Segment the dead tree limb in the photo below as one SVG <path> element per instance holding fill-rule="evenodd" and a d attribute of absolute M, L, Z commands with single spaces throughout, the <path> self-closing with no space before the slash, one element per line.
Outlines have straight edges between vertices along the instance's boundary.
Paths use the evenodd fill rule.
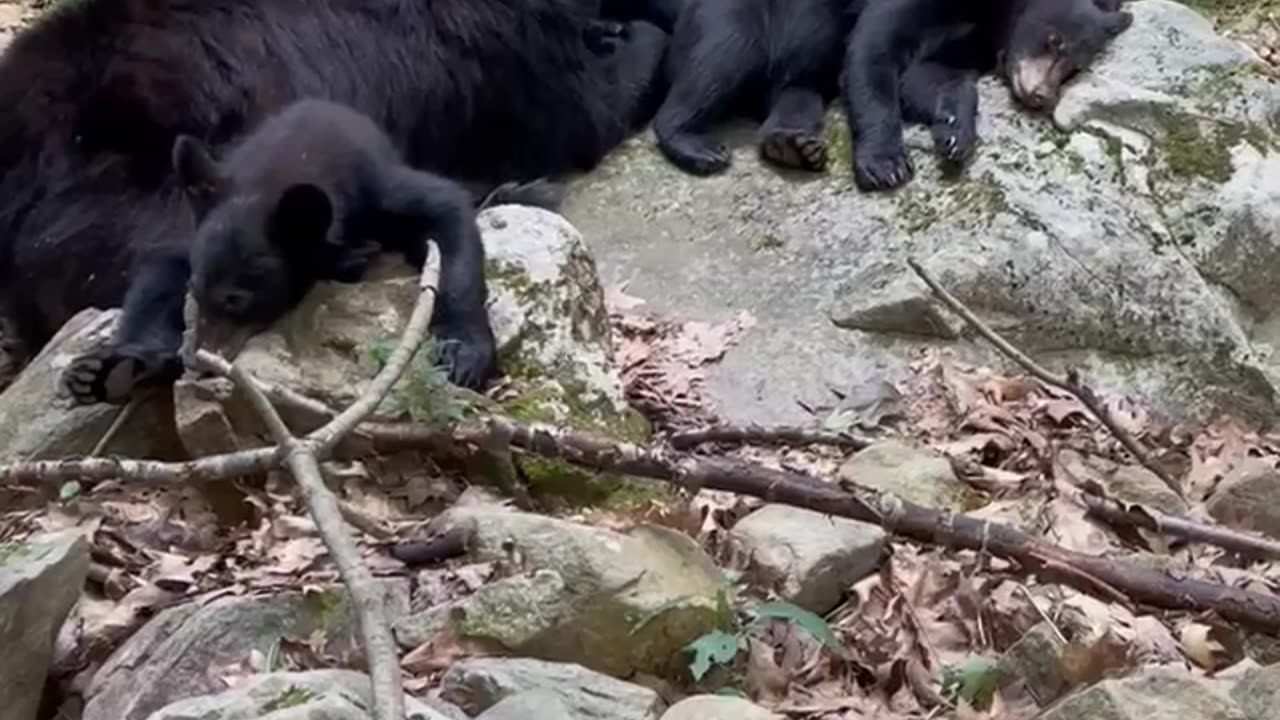
<path fill-rule="evenodd" d="M 1126 507 L 1123 503 L 1086 492 L 1081 496 L 1089 514 L 1114 526 L 1145 529 L 1149 531 L 1196 542 L 1202 542 L 1234 552 L 1253 557 L 1264 556 L 1280 559 L 1280 542 L 1223 527 L 1218 527 L 1168 515 L 1150 508 L 1135 506 Z"/>
<path fill-rule="evenodd" d="M 1094 594 L 1102 587 L 1112 589 L 1131 602 L 1164 609 L 1214 611 L 1224 618 L 1280 636 L 1280 597 L 1166 573 L 1117 559 L 1090 556 L 1054 545 L 1010 526 L 932 509 L 860 487 L 843 489 L 811 476 L 732 459 L 694 456 L 673 451 L 654 451 L 556 427 L 524 424 L 503 418 L 490 418 L 484 428 L 458 429 L 454 438 L 475 443 L 500 443 L 545 457 L 558 459 L 595 470 L 669 481 L 692 489 L 705 488 L 727 491 L 881 525 L 886 531 L 918 542 L 986 552 L 1017 564 L 1043 580 L 1063 584 Z"/>
<path fill-rule="evenodd" d="M 1115 417 L 1090 386 L 1085 384 L 1074 369 L 1068 371 L 1065 377 L 1056 375 L 1040 365 L 989 327 L 959 300 L 952 295 L 913 258 L 906 262 L 941 302 L 958 315 L 976 332 L 993 345 L 996 349 L 1042 382 L 1062 390 L 1076 397 L 1141 464 L 1153 473 L 1180 498 L 1185 498 L 1181 485 L 1164 467 L 1157 463 L 1133 436 L 1116 421 Z"/>
<path fill-rule="evenodd" d="M 847 433 L 820 430 L 794 426 L 782 426 L 764 427 L 756 425 L 740 426 L 721 425 L 698 430 L 674 433 L 669 439 L 670 445 L 679 450 L 688 450 L 704 443 L 744 444 L 749 445 L 792 445 L 796 446 L 819 445 L 831 446 L 846 450 L 860 451 L 870 445 L 870 441 Z"/>

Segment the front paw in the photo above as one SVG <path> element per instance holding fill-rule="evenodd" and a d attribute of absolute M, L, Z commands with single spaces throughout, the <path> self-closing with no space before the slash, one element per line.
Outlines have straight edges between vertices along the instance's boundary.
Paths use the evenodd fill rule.
<path fill-rule="evenodd" d="M 145 383 L 165 377 L 181 364 L 176 357 L 150 352 L 110 347 L 104 347 L 76 357 L 61 375 L 60 382 L 75 403 L 81 405 L 101 403 L 122 404 L 129 400 L 136 388 Z"/>
<path fill-rule="evenodd" d="M 856 185 L 863 191 L 878 191 L 889 190 L 903 185 L 913 177 L 914 169 L 900 140 L 893 143 L 860 143 L 854 152 L 854 172 Z"/>
<path fill-rule="evenodd" d="M 952 114 L 945 114 L 930 127 L 937 156 L 944 162 L 953 165 L 962 165 L 968 160 L 977 144 L 976 128 L 972 122 L 963 120 Z"/>
<path fill-rule="evenodd" d="M 438 328 L 433 331 L 440 344 L 436 362 L 447 370 L 449 381 L 458 386 L 473 390 L 480 390 L 487 381 L 497 374 L 496 343 L 487 322 L 471 327 L 452 327 Z"/>
<path fill-rule="evenodd" d="M 670 161 L 679 168 L 693 175 L 706 176 L 718 173 L 727 169 L 730 164 L 730 154 L 726 147 L 710 136 L 688 133 L 681 133 L 665 138 L 659 137 L 659 148 Z"/>

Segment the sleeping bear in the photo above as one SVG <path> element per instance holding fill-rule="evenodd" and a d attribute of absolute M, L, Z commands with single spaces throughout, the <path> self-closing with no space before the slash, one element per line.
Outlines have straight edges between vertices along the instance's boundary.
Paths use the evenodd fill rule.
<path fill-rule="evenodd" d="M 826 104 L 837 94 L 841 95 L 855 143 L 855 183 L 863 190 L 890 188 L 912 176 L 901 141 L 903 119 L 930 125 L 943 160 L 963 161 L 976 141 L 977 75 L 1000 68 L 1023 104 L 1042 108 L 1052 103 L 1063 82 L 1089 65 L 1111 37 L 1128 27 L 1130 15 L 1118 10 L 1118 0 L 991 0 L 987 2 L 958 2 L 951 0 L 797 0 L 783 5 L 770 0 L 689 0 L 679 15 L 664 68 L 671 87 L 653 122 L 660 150 L 677 166 L 696 175 L 720 172 L 729 165 L 729 151 L 710 134 L 712 126 L 731 113 L 742 112 L 764 118 L 758 139 L 761 156 L 786 168 L 816 171 L 826 168 L 829 153 L 822 132 Z"/>
<path fill-rule="evenodd" d="M 368 0 L 80 0 L 59 5 L 18 35 L 0 59 L 0 235 L 0 348 L 17 357 L 14 368 L 42 346 L 69 317 L 86 306 L 125 308 L 110 347 L 74 366 L 72 389 L 78 402 L 122 401 L 136 383 L 171 373 L 179 343 L 167 304 L 189 281 L 190 265 L 183 256 L 195 233 L 195 214 L 171 161 L 176 140 L 185 134 L 218 152 L 256 128 L 263 119 L 300 98 L 326 99 L 348 106 L 381 128 L 409 167 L 484 186 L 588 170 L 645 120 L 668 36 L 648 22 L 630 22 L 624 42 L 602 58 L 591 51 L 583 37 L 598 16 L 580 0 Z M 453 366 L 450 377 L 465 384 L 477 384 L 475 368 Z M 466 345 L 468 337 L 444 337 Z"/>

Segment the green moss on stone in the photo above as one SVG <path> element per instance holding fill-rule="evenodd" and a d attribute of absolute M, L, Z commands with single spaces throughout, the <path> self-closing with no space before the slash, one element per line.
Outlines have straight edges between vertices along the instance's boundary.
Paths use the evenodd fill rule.
<path fill-rule="evenodd" d="M 27 543 L 11 542 L 0 543 L 0 565 L 3 565 L 12 559 L 24 557 L 30 552 L 30 547 Z"/>
<path fill-rule="evenodd" d="M 291 686 L 279 696 L 263 704 L 260 709 L 259 714 L 264 715 L 288 708 L 304 705 L 317 697 L 313 692 L 297 686 Z"/>
<path fill-rule="evenodd" d="M 345 620 L 350 610 L 350 604 L 345 594 L 334 590 L 322 590 L 303 594 L 303 603 L 307 613 L 315 619 L 317 627 L 327 631 Z"/>

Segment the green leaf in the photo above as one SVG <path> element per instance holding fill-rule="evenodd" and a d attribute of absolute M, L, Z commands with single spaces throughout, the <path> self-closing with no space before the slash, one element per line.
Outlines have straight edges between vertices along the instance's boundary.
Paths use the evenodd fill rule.
<path fill-rule="evenodd" d="M 792 622 L 837 652 L 841 652 L 843 647 L 828 625 L 821 617 L 810 611 L 788 602 L 782 601 L 776 601 L 760 604 L 755 610 L 755 614 L 762 619 L 778 619 Z"/>
<path fill-rule="evenodd" d="M 736 632 L 738 629 L 735 614 L 730 600 L 729 593 L 726 589 L 722 588 L 717 592 L 716 601 L 716 612 L 715 617 L 716 623 L 716 627 L 725 632 Z"/>
<path fill-rule="evenodd" d="M 281 641 L 280 637 L 275 637 L 269 647 L 265 655 L 263 673 L 269 673 L 276 671 L 280 666 Z"/>
<path fill-rule="evenodd" d="M 987 707 L 999 684 L 1000 676 L 998 661 L 990 657 L 979 655 L 970 655 L 957 664 L 944 667 L 942 671 L 942 693 L 955 703 L 961 699 L 966 700 L 970 706 L 979 709 Z"/>
<path fill-rule="evenodd" d="M 79 495 L 82 489 L 81 484 L 77 481 L 70 481 L 61 485 L 59 493 L 59 501 L 64 502 L 68 501 Z"/>
<path fill-rule="evenodd" d="M 732 662 L 737 653 L 741 636 L 737 633 L 730 634 L 719 630 L 715 630 L 705 634 L 685 647 L 685 652 L 693 655 L 690 665 L 690 671 L 695 681 L 699 681 L 709 672 L 713 665 L 724 665 Z"/>

